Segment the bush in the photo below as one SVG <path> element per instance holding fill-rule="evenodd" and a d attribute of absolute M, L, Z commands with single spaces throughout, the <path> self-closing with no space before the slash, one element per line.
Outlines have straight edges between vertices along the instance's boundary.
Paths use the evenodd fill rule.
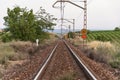
<path fill-rule="evenodd" d="M 6 64 L 8 62 L 8 58 L 5 56 L 6 57 L 2 57 L 0 60 L 0 64 Z"/>
<path fill-rule="evenodd" d="M 12 41 L 12 35 L 9 33 L 4 33 L 4 35 L 2 35 L 1 40 L 2 38 L 2 42 L 8 42 Z"/>
<path fill-rule="evenodd" d="M 0 46 L 1 44 L 0 49 L 0 64 L 6 64 L 9 59 L 10 58 L 15 54 L 14 50 L 10 45 L 9 43 L 1 43 Z"/>
<path fill-rule="evenodd" d="M 116 54 L 116 49 L 114 45 L 109 42 L 102 42 L 98 41 L 94 41 L 90 43 L 89 44 L 89 48 L 87 52 L 87 56 L 96 61 L 104 63 L 109 64 L 110 61 L 113 60 L 113 59 Z"/>
<path fill-rule="evenodd" d="M 91 42 L 89 45 L 89 49 L 86 50 L 86 52 L 87 56 L 93 60 L 103 63 L 107 64 L 114 68 L 119 68 L 120 70 L 120 46 L 118 45 L 112 44 L 109 42 Z"/>
<path fill-rule="evenodd" d="M 73 32 L 69 32 L 68 34 L 68 38 L 74 38 L 74 33 Z"/>
<path fill-rule="evenodd" d="M 111 67 L 116 68 L 120 68 L 120 61 L 113 61 L 109 63 L 111 66 Z"/>
<path fill-rule="evenodd" d="M 109 55 L 108 54 L 110 50 L 108 50 L 110 49 L 104 46 L 101 45 L 97 47 L 96 51 L 97 53 L 96 60 L 100 62 L 108 63 L 108 59 Z"/>
<path fill-rule="evenodd" d="M 120 70 L 120 48 L 116 48 L 115 47 L 116 51 L 113 57 L 113 61 L 112 59 L 109 64 L 114 68 L 119 68 Z"/>

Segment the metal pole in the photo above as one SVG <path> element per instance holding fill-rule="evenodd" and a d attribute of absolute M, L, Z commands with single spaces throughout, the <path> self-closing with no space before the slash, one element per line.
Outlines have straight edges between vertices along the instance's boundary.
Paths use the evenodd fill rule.
<path fill-rule="evenodd" d="M 62 22 L 63 24 L 62 15 L 62 0 L 61 0 L 60 4 L 60 8 L 61 18 L 61 37 L 62 35 Z"/>
<path fill-rule="evenodd" d="M 69 26 L 69 42 L 70 40 L 70 24 Z"/>
<path fill-rule="evenodd" d="M 61 19 L 61 38 L 62 36 L 63 30 L 62 32 L 63 28 L 62 30 L 63 23 L 64 13 L 64 2 L 63 1 L 65 0 L 60 0 L 60 7 Z"/>
<path fill-rule="evenodd" d="M 73 36 L 75 39 L 75 19 L 73 19 Z"/>
<path fill-rule="evenodd" d="M 87 29 L 87 0 L 84 0 L 84 23 L 83 28 Z"/>
<path fill-rule="evenodd" d="M 87 0 L 84 0 L 84 23 L 83 28 L 87 30 Z M 86 39 L 85 43 L 83 39 L 83 49 L 86 43 L 87 46 L 87 39 Z M 86 35 L 87 37 L 87 32 Z"/>

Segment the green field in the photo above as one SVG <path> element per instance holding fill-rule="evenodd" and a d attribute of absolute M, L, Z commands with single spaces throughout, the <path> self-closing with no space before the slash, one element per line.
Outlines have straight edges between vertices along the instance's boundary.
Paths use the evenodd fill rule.
<path fill-rule="evenodd" d="M 113 43 L 120 43 L 120 31 L 106 30 L 108 31 L 90 31 L 87 36 L 88 38 L 87 37 L 88 41 L 98 40 L 98 38 L 104 38 L 104 41 L 109 41 Z"/>

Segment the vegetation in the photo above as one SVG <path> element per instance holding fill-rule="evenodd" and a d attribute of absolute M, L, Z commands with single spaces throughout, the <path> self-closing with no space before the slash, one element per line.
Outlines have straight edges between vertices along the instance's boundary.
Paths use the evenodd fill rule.
<path fill-rule="evenodd" d="M 69 32 L 68 34 L 68 38 L 74 38 L 74 33 L 73 32 Z"/>
<path fill-rule="evenodd" d="M 13 8 L 15 9 L 12 9 L 8 8 L 7 11 L 7 16 L 4 17 L 5 23 L 3 24 L 7 26 L 7 29 L 4 31 L 10 31 L 11 35 L 12 36 L 9 36 L 10 38 L 11 37 L 16 40 L 27 41 L 35 41 L 35 39 L 41 39 L 48 38 L 48 34 L 44 31 L 48 29 L 50 30 L 51 29 L 53 30 L 52 26 L 56 24 L 52 23 L 54 22 L 52 21 L 56 19 L 52 17 L 54 16 L 49 14 L 45 11 L 46 10 L 41 8 L 43 7 L 40 7 L 40 10 L 35 14 L 34 14 L 32 9 L 30 10 L 29 10 L 26 8 L 21 8 L 17 6 L 15 7 Z M 3 37 L 4 38 L 3 41 L 8 41 Z M 6 37 L 9 37 L 8 36 L 7 34 Z"/>
<path fill-rule="evenodd" d="M 115 52 L 113 58 L 110 62 L 109 64 L 114 68 L 119 68 L 120 70 L 120 47 L 118 45 L 115 49 Z"/>
<path fill-rule="evenodd" d="M 89 33 L 87 33 L 88 48 L 85 49 L 87 50 L 84 50 L 87 56 L 92 59 L 98 62 L 104 63 L 110 65 L 111 67 L 120 69 L 120 31 L 118 30 L 107 30 L 105 31 L 89 31 Z M 83 43 L 81 38 L 79 38 L 73 41 L 76 46 L 79 45 L 81 45 Z"/>
<path fill-rule="evenodd" d="M 119 68 L 120 70 L 120 47 L 119 46 L 114 44 L 110 42 L 95 41 L 92 41 L 88 43 L 88 47 L 86 49 L 86 46 L 83 50 L 86 55 L 93 60 L 95 60 L 97 62 L 104 63 L 111 66 L 111 67 L 115 68 Z M 80 43 L 79 44 L 80 46 Z"/>
<path fill-rule="evenodd" d="M 109 41 L 115 43 L 120 43 L 120 38 L 119 34 L 120 36 L 120 31 L 117 31 L 111 30 L 109 31 L 91 31 L 87 36 L 88 41 L 92 41 L 96 40 L 101 41 Z"/>
<path fill-rule="evenodd" d="M 3 44 L 5 43 L 1 43 L 0 46 L 1 44 L 0 49 L 0 64 L 6 64 L 9 59 L 15 54 L 14 50 L 11 46 L 10 48 L 10 44 L 8 43 Z"/>
<path fill-rule="evenodd" d="M 120 42 L 120 38 L 119 34 L 120 36 L 120 32 L 117 27 L 116 29 L 115 27 L 115 30 L 107 31 L 91 31 L 88 35 L 88 40 L 89 42 L 97 40 L 97 41 L 101 41 L 96 43 L 100 43 L 98 44 L 100 45 L 94 44 L 90 45 L 92 46 L 94 45 L 94 48 L 90 48 L 93 49 L 95 49 L 91 51 L 91 49 L 90 52 L 89 57 L 90 57 L 95 60 L 97 61 L 106 63 L 110 65 L 114 68 L 120 68 L 120 44 L 119 46 Z M 110 45 L 106 44 L 107 43 L 109 42 Z M 96 48 L 95 45 L 98 46 Z M 112 45 L 110 46 L 112 47 L 107 47 L 109 46 Z"/>
<path fill-rule="evenodd" d="M 22 63 L 19 63 L 29 58 L 29 54 L 27 54 L 31 51 L 35 50 L 36 49 L 31 42 L 24 42 L 18 41 L 20 42 L 16 41 L 18 42 L 14 41 L 16 42 L 11 41 L 13 42 L 8 42 L 6 43 L 0 42 L 0 79 L 4 76 L 4 72 L 9 69 L 9 68 L 14 66 L 18 64 L 18 65 Z"/>
<path fill-rule="evenodd" d="M 3 42 L 9 42 L 13 40 L 12 35 L 10 32 L 5 32 L 7 33 L 3 33 L 1 36 L 2 43 Z"/>
<path fill-rule="evenodd" d="M 76 76 L 76 74 L 75 73 L 66 73 L 66 74 L 62 75 L 61 76 L 57 78 L 57 80 L 74 80 Z M 56 80 L 56 79 L 55 80 Z"/>
<path fill-rule="evenodd" d="M 4 64 L 3 65 L 7 63 L 9 60 L 14 61 L 27 59 L 28 58 L 30 53 L 32 52 L 33 55 L 34 53 L 38 48 L 35 43 L 33 43 L 29 41 L 11 41 L 13 42 L 8 42 L 6 43 L 0 42 L 0 64 Z M 56 35 L 51 33 L 50 35 L 50 39 L 46 39 L 44 43 L 43 42 L 41 43 L 40 41 L 40 46 L 47 44 L 52 44 L 54 40 L 55 42 L 57 38 Z"/>
<path fill-rule="evenodd" d="M 115 30 L 116 31 L 120 31 L 120 28 L 119 27 L 115 27 L 114 31 Z"/>

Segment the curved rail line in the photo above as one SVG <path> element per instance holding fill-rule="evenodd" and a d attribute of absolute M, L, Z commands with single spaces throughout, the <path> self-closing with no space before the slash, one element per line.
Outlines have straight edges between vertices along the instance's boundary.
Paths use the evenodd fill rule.
<path fill-rule="evenodd" d="M 84 65 L 82 61 L 70 47 L 66 42 L 66 41 L 63 40 L 66 46 L 75 60 L 79 67 L 82 68 L 83 71 L 87 76 L 90 80 L 97 80 L 97 79 L 88 68 Z M 38 80 L 39 76 L 42 76 L 42 73 L 47 66 L 47 65 L 50 61 L 51 60 L 53 55 L 55 51 L 58 46 L 58 43 L 54 48 L 49 56 L 43 64 L 42 67 L 41 67 L 36 75 L 33 80 Z"/>

